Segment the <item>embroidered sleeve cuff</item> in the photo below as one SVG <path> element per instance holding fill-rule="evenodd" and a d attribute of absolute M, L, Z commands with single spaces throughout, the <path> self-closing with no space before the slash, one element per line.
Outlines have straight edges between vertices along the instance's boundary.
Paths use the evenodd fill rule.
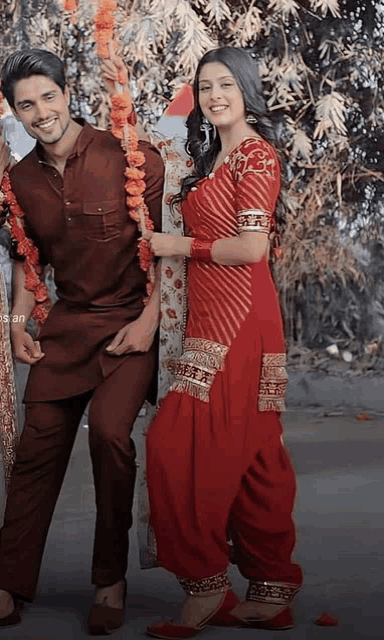
<path fill-rule="evenodd" d="M 246 231 L 255 231 L 269 234 L 271 229 L 272 215 L 264 211 L 257 209 L 252 210 L 242 210 L 237 213 L 237 229 L 238 233 Z"/>

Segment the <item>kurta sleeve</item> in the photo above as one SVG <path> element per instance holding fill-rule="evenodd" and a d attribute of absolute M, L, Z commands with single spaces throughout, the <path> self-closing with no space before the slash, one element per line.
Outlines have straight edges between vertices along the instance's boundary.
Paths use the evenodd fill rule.
<path fill-rule="evenodd" d="M 275 151 L 271 145 L 262 139 L 248 138 L 241 146 L 231 160 L 232 168 L 236 185 L 235 202 L 238 233 L 245 231 L 255 231 L 269 234 L 273 224 L 275 207 L 280 188 L 280 168 L 278 159 Z"/>

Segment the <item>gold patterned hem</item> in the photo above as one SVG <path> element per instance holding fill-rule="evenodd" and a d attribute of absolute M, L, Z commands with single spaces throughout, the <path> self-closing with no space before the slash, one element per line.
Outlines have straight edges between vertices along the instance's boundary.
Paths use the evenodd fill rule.
<path fill-rule="evenodd" d="M 187 338 L 185 342 L 183 355 L 175 362 L 170 364 L 170 368 L 175 375 L 175 379 L 169 390 L 181 393 L 187 393 L 193 397 L 207 403 L 209 402 L 209 392 L 217 372 L 223 370 L 225 357 L 229 349 L 228 346 L 205 339 L 201 338 Z"/>
<path fill-rule="evenodd" d="M 246 596 L 247 601 L 270 603 L 273 604 L 289 605 L 292 601 L 300 589 L 301 585 L 289 583 L 262 581 L 258 581 L 256 582 L 250 582 L 249 585 Z"/>
<path fill-rule="evenodd" d="M 231 583 L 228 577 L 227 569 L 219 574 L 206 578 L 198 580 L 194 580 L 178 577 L 177 578 L 182 588 L 183 588 L 187 595 L 197 596 L 202 595 L 209 595 L 210 592 L 217 591 L 226 591 L 232 587 Z"/>
<path fill-rule="evenodd" d="M 13 465 L 15 458 L 15 453 L 19 438 L 18 433 L 18 423 L 16 391 L 14 377 L 12 354 L 11 350 L 9 322 L 7 320 L 9 316 L 8 311 L 7 296 L 3 273 L 0 271 L 0 312 L 1 316 L 0 321 L 0 413 L 1 417 L 0 440 L 0 452 L 3 460 L 5 480 L 6 486 L 8 486 Z"/>
<path fill-rule="evenodd" d="M 237 229 L 238 233 L 252 231 L 270 234 L 272 215 L 262 210 L 256 209 L 254 210 L 242 210 L 237 213 Z"/>
<path fill-rule="evenodd" d="M 262 359 L 262 366 L 260 382 L 258 407 L 259 411 L 285 411 L 285 402 L 284 402 L 286 387 L 288 381 L 288 377 L 286 369 L 286 353 L 264 353 Z"/>

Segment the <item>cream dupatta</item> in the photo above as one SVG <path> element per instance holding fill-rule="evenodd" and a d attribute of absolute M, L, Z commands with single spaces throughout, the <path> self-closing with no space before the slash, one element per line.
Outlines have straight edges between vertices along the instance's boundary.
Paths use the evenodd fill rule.
<path fill-rule="evenodd" d="M 181 258 L 162 258 L 161 288 L 161 309 L 158 386 L 158 405 L 167 393 L 173 381 L 173 376 L 168 367 L 169 362 L 181 356 L 182 350 L 183 328 L 187 302 L 186 293 L 185 260 Z M 181 179 L 191 171 L 189 159 L 184 149 L 185 138 L 176 136 L 171 139 L 156 140 L 154 143 L 160 151 L 165 165 L 165 173 L 162 218 L 162 231 L 174 235 L 183 235 L 183 224 L 182 217 L 179 211 L 170 207 L 170 198 L 179 191 Z M 137 526 L 141 569 L 157 566 L 156 555 L 156 542 L 150 523 L 150 514 L 146 481 L 145 458 L 145 436 L 155 412 L 154 407 L 147 411 L 146 424 L 143 433 L 143 446 L 139 447 L 137 484 L 138 500 L 138 509 Z"/>

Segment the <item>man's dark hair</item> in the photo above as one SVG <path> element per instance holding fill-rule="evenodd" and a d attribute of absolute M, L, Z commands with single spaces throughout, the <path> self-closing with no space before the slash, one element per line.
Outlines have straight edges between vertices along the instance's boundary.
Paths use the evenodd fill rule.
<path fill-rule="evenodd" d="M 66 83 L 63 63 L 56 55 L 46 50 L 34 48 L 16 52 L 8 57 L 3 66 L 1 72 L 1 90 L 11 108 L 15 108 L 14 97 L 14 86 L 18 81 L 34 75 L 40 75 L 47 76 L 60 87 L 64 93 Z"/>

